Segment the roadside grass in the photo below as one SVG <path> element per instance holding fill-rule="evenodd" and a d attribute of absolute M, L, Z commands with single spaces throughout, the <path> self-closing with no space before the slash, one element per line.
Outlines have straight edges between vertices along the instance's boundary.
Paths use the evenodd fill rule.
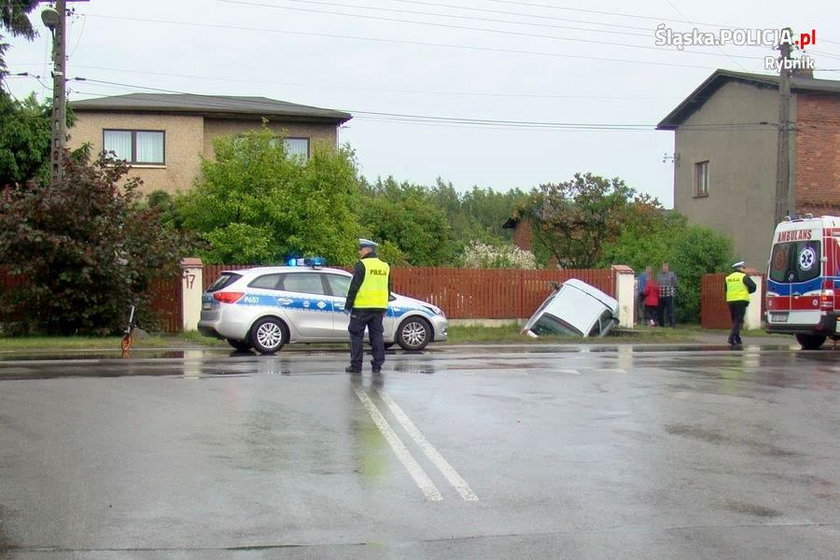
<path fill-rule="evenodd" d="M 521 333 L 521 326 L 515 322 L 503 325 L 491 327 L 479 326 L 449 326 L 447 343 L 452 344 L 477 343 L 517 343 L 522 344 L 573 343 L 602 343 L 690 341 L 700 332 L 699 328 L 664 328 L 653 329 L 642 327 L 630 330 L 617 329 L 611 332 L 605 337 L 583 338 L 571 335 L 542 335 L 537 338 L 533 338 Z"/>
<path fill-rule="evenodd" d="M 521 327 L 516 321 L 499 326 L 449 326 L 447 345 L 460 344 L 557 344 L 569 343 L 582 344 L 665 343 L 697 342 L 713 336 L 725 341 L 727 331 L 701 329 L 699 325 L 680 325 L 675 328 L 651 328 L 643 326 L 631 330 L 617 329 L 602 338 L 583 338 L 572 336 L 543 336 L 532 338 L 520 333 Z M 0 352 L 24 351 L 83 350 L 119 350 L 121 336 L 98 337 L 79 336 L 57 337 L 33 336 L 9 337 L 0 335 Z M 140 334 L 134 338 L 133 349 L 152 348 L 229 348 L 225 341 L 202 336 L 196 330 L 172 335 Z M 742 331 L 742 336 L 770 336 L 762 330 Z M 335 348 L 337 344 L 300 345 L 301 348 Z M 771 335 L 787 339 L 790 335 Z"/>

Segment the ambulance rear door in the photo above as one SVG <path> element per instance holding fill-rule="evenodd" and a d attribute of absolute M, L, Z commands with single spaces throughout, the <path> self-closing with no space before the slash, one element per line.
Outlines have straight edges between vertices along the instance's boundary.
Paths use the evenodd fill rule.
<path fill-rule="evenodd" d="M 817 324 L 820 319 L 820 297 L 823 286 L 823 264 L 825 260 L 822 253 L 822 228 L 810 230 L 794 230 L 779 236 L 773 246 L 769 264 L 767 288 L 767 319 L 770 324 Z"/>

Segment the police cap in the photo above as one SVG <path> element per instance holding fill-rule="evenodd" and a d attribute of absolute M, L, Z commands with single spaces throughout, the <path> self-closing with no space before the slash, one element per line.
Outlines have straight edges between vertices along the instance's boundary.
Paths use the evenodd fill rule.
<path fill-rule="evenodd" d="M 379 245 L 373 241 L 366 239 L 360 238 L 358 241 L 358 246 L 360 249 L 363 248 L 369 248 L 376 249 Z"/>
<path fill-rule="evenodd" d="M 735 262 L 732 266 L 733 269 L 744 268 L 745 266 L 745 262 L 743 261 L 737 261 L 739 262 Z"/>

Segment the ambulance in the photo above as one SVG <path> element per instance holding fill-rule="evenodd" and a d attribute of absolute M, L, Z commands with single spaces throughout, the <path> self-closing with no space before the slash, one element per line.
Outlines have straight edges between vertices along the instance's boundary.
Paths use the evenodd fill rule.
<path fill-rule="evenodd" d="M 840 337 L 837 322 L 840 317 L 840 217 L 828 216 L 814 217 L 806 214 L 804 218 L 788 219 L 778 224 L 775 230 L 768 268 L 767 280 L 765 330 L 770 333 L 792 333 L 803 349 L 818 349 L 828 337 L 836 342 Z"/>

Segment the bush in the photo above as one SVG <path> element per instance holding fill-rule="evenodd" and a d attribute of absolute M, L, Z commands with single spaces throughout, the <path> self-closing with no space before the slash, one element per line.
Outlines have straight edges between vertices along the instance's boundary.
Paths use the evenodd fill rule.
<path fill-rule="evenodd" d="M 132 303 L 142 306 L 146 302 L 152 279 L 179 273 L 179 251 L 187 248 L 180 237 L 161 225 L 158 211 L 140 204 L 137 190 L 139 179 L 130 179 L 119 185 L 129 169 L 121 162 L 102 157 L 91 163 L 86 155 L 81 154 L 77 160 L 65 159 L 63 180 L 54 185 L 36 184 L 26 187 L 8 188 L 0 194 L 0 264 L 8 266 L 10 273 L 24 275 L 30 282 L 5 291 L 0 297 L 1 321 L 8 322 L 7 331 L 47 334 L 103 334 L 119 330 L 123 325 L 127 308 Z"/>
<path fill-rule="evenodd" d="M 460 259 L 463 268 L 494 268 L 517 269 L 536 269 L 536 257 L 530 252 L 511 245 L 497 247 L 474 241 L 468 243 Z"/>

